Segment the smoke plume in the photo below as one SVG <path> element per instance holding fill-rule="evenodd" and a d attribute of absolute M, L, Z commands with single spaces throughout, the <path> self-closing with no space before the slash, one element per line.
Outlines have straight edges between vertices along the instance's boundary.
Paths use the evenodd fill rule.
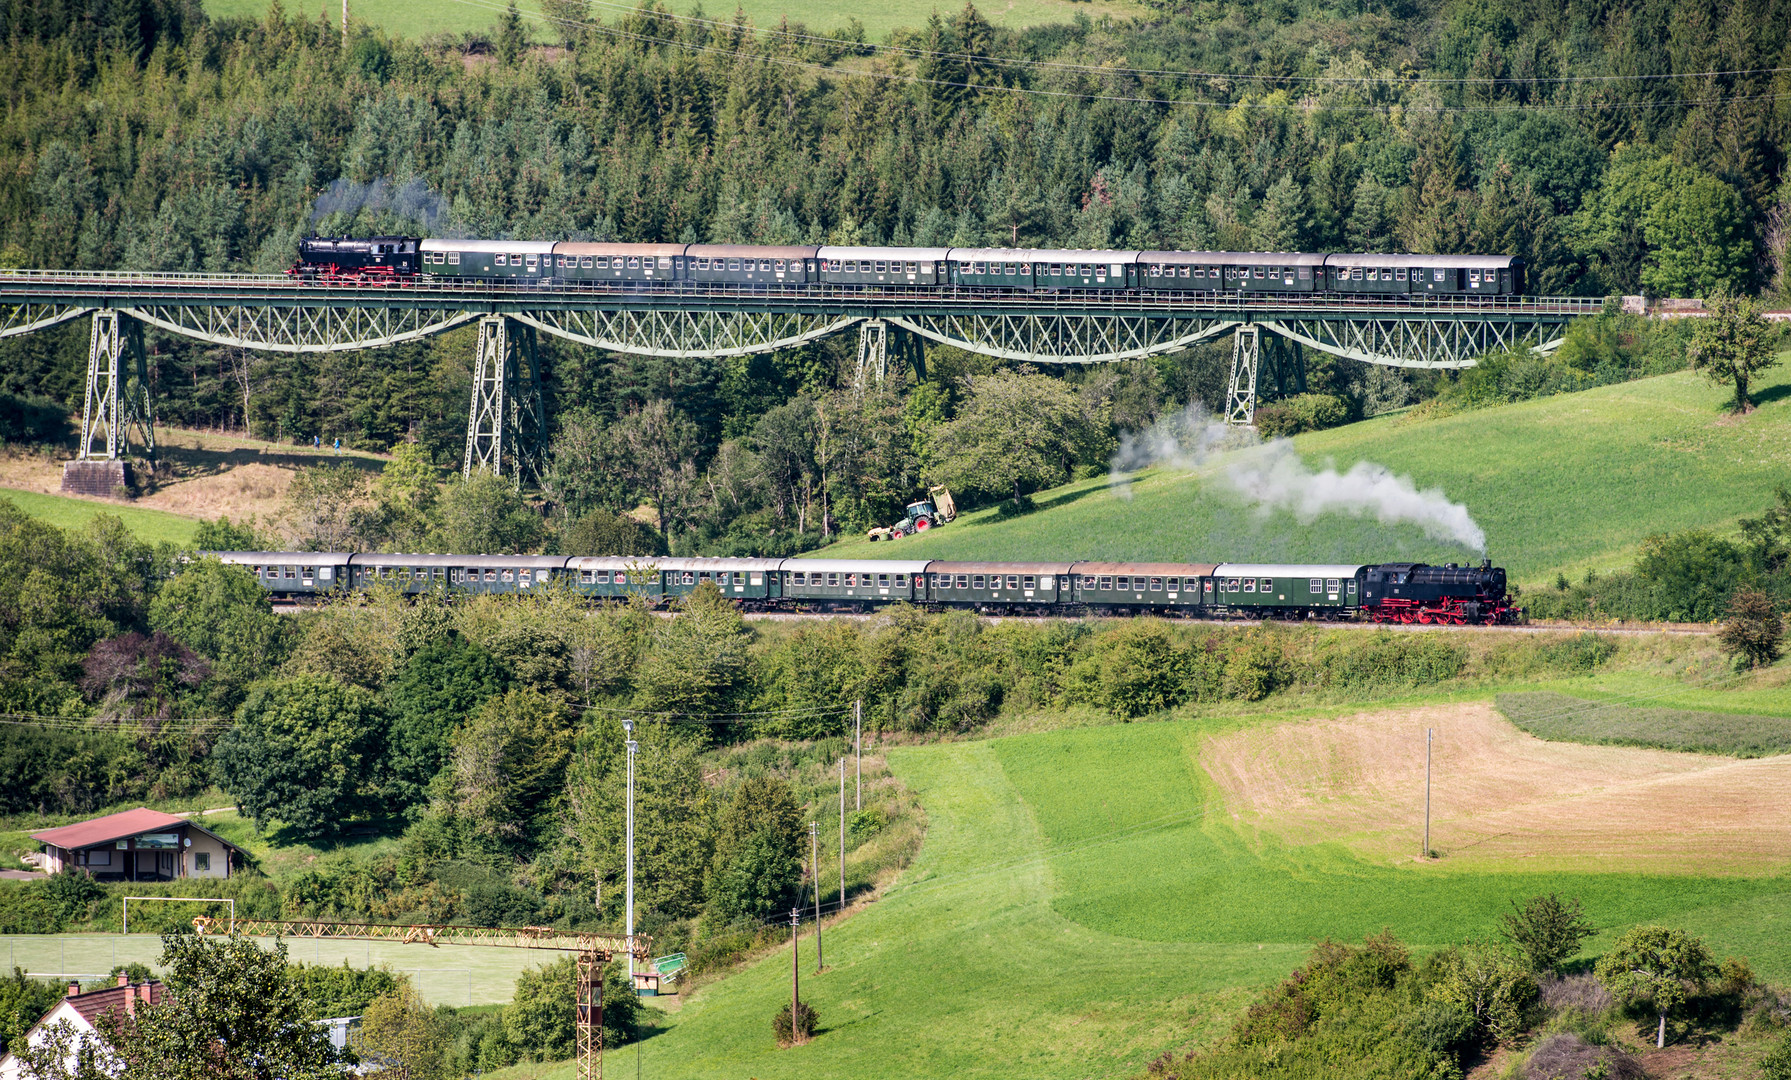
<path fill-rule="evenodd" d="M 406 222 L 414 222 L 425 232 L 431 232 L 448 211 L 447 201 L 418 176 L 396 186 L 388 178 L 380 177 L 367 184 L 339 177 L 316 200 L 311 218 L 313 226 L 332 215 L 341 215 L 345 221 L 364 213 L 369 219 L 384 214 Z"/>
<path fill-rule="evenodd" d="M 1374 518 L 1384 524 L 1413 524 L 1433 539 L 1456 543 L 1483 554 L 1487 538 L 1464 505 L 1449 500 L 1441 489 L 1419 490 L 1413 480 L 1372 462 L 1359 462 L 1340 474 L 1332 465 L 1315 471 L 1302 460 L 1290 441 L 1281 438 L 1264 443 L 1252 429 L 1231 427 L 1196 404 L 1142 432 L 1123 435 L 1111 463 L 1110 483 L 1124 496 L 1129 490 L 1129 473 L 1150 466 L 1166 466 L 1194 473 L 1209 464 L 1224 466 L 1205 475 L 1205 485 L 1237 496 L 1265 513 L 1286 509 L 1305 525 L 1330 512 Z"/>

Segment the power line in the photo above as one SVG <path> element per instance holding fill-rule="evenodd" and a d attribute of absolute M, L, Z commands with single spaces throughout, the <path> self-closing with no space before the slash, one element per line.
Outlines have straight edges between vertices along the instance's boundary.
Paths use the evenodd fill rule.
<path fill-rule="evenodd" d="M 937 79 L 889 71 L 844 72 L 825 64 L 760 53 L 745 53 L 626 31 L 597 22 L 563 19 L 531 12 L 525 14 L 536 21 L 586 30 L 614 38 L 736 59 L 749 58 L 767 63 L 838 77 L 860 76 L 888 81 L 1023 96 L 1197 108 L 1238 109 L 1276 109 L 1297 107 L 1293 102 L 1225 101 L 1092 93 L 1084 91 L 1053 90 Z M 1768 102 L 1789 98 L 1791 94 L 1729 95 L 1690 99 L 1551 104 L 1460 106 L 1429 105 L 1406 102 L 1396 104 L 1405 111 L 1441 114 L 1473 114 L 1523 110 L 1561 112 L 1689 107 L 1718 104 Z M 1396 106 L 1392 103 L 1381 105 L 1344 105 L 1312 103 L 1314 107 L 1333 112 L 1379 112 Z M 482 0 L 454 0 L 465 5 L 495 12 L 508 10 Z"/>

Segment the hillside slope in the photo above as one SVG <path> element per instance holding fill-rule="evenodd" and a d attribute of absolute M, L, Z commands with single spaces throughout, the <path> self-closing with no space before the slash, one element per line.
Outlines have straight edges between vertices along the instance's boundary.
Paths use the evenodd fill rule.
<path fill-rule="evenodd" d="M 1634 922 L 1663 920 L 1705 935 L 1719 955 L 1746 955 L 1764 978 L 1791 975 L 1791 953 L 1770 928 L 1791 915 L 1791 878 L 1745 876 L 1706 860 L 1705 871 L 1736 876 L 1638 873 L 1597 849 L 1636 838 L 1576 833 L 1578 850 L 1521 864 L 1474 855 L 1472 827 L 1439 826 L 1450 849 L 1435 866 L 1393 865 L 1306 830 L 1271 802 L 1244 800 L 1228 786 L 1226 741 L 1279 731 L 1276 717 L 1193 719 L 1068 730 L 890 751 L 890 762 L 929 813 L 927 844 L 903 880 L 880 901 L 824 934 L 828 972 L 814 976 L 813 936 L 802 939 L 802 995 L 820 1012 L 822 1033 L 812 1046 L 783 1052 L 772 1045 L 771 1018 L 791 992 L 788 950 L 695 993 L 642 1048 L 643 1072 L 658 1077 L 1078 1077 L 1127 1074 L 1169 1046 L 1190 1045 L 1220 1034 L 1256 988 L 1285 974 L 1321 937 L 1356 938 L 1385 926 L 1419 947 L 1487 934 L 1510 901 L 1550 890 L 1581 897 L 1602 932 L 1593 953 Z M 1406 732 L 1449 721 L 1442 708 L 1516 734 L 1479 702 L 1388 714 L 1387 724 Z M 1632 771 L 1660 752 L 1569 747 L 1548 753 L 1605 758 Z M 1496 793 L 1502 773 L 1477 756 L 1457 762 L 1443 757 Z M 1385 827 L 1411 841 L 1417 820 L 1402 803 Z M 1286 725 L 1349 733 L 1351 717 Z M 1422 770 L 1421 739 L 1400 764 Z M 1693 767 L 1710 767 L 1710 759 L 1678 754 Z M 547 1075 L 571 1077 L 570 1063 Z"/>
<path fill-rule="evenodd" d="M 1294 439 L 1307 466 L 1346 469 L 1360 461 L 1373 461 L 1464 504 L 1487 534 L 1490 555 L 1522 584 L 1551 580 L 1555 572 L 1626 566 L 1646 535 L 1696 526 L 1723 526 L 1766 507 L 1774 485 L 1791 479 L 1791 369 L 1781 365 L 1758 387 L 1759 410 L 1743 418 L 1721 412 L 1727 392 L 1690 373 L 1681 373 L 1433 420 L 1384 417 Z M 1217 561 L 1448 561 L 1470 557 L 1466 548 L 1429 539 L 1419 528 L 1330 513 L 1304 525 L 1290 512 L 1261 513 L 1216 488 L 1212 481 L 1228 464 L 1221 456 L 1193 474 L 1164 467 L 1136 476 L 1128 492 L 1109 487 L 1106 478 L 1056 488 L 1037 497 L 1038 511 L 1014 517 L 997 508 L 964 515 L 946 529 L 893 544 L 852 541 L 815 553 L 827 557 Z"/>

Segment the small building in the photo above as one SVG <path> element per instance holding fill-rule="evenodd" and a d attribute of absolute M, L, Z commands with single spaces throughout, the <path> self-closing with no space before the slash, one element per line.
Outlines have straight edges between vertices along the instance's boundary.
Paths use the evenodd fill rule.
<path fill-rule="evenodd" d="M 80 869 L 101 880 L 167 881 L 185 878 L 226 878 L 242 865 L 243 851 L 187 818 L 143 808 L 138 808 L 32 834 L 32 839 L 45 844 L 43 867 L 49 873 Z"/>
<path fill-rule="evenodd" d="M 97 1024 L 109 1012 L 133 1017 L 138 1006 L 158 1004 L 165 997 L 165 986 L 157 980 L 133 985 L 125 974 L 119 974 L 116 985 L 82 994 L 78 983 L 70 983 L 66 996 L 14 1042 L 36 1048 L 45 1046 L 55 1025 L 66 1022 L 75 1034 L 77 1046 L 70 1046 L 71 1058 L 65 1067 L 73 1067 L 73 1052 L 78 1052 L 78 1046 L 104 1043 Z M 0 1080 L 19 1080 L 26 1073 L 15 1049 L 0 1057 Z"/>

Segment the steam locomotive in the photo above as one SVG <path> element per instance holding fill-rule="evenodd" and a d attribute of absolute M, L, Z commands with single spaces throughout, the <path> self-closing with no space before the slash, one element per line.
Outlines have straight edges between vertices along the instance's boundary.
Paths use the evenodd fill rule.
<path fill-rule="evenodd" d="M 380 236 L 368 238 L 304 238 L 291 274 L 304 279 L 354 284 L 403 282 L 486 283 L 538 288 L 597 287 L 656 290 L 691 284 L 771 290 L 814 285 L 913 289 L 964 288 L 1027 292 L 1062 290 L 1131 290 L 1223 293 L 1469 296 L 1518 295 L 1525 291 L 1525 261 L 1517 256 L 977 248 L 934 248 L 492 241 Z"/>
<path fill-rule="evenodd" d="M 1200 564 L 1073 561 L 1039 562 L 419 554 L 225 551 L 206 553 L 247 569 L 276 601 L 299 602 L 386 586 L 407 594 L 521 594 L 559 587 L 598 602 L 622 602 L 637 596 L 658 607 L 709 583 L 747 611 L 869 612 L 895 604 L 996 615 L 1116 616 L 1147 615 L 1208 618 L 1365 620 L 1388 623 L 1491 625 L 1515 622 L 1522 612 L 1511 605 L 1502 567 L 1412 564 Z"/>

